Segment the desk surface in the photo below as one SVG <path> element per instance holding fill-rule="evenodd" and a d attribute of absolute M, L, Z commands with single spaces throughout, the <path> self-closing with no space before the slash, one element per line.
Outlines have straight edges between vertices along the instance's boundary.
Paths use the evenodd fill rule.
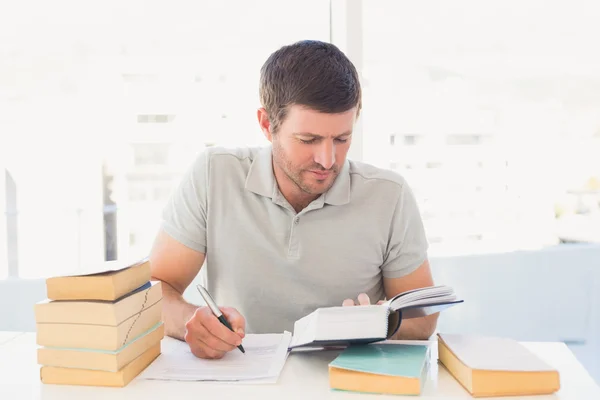
<path fill-rule="evenodd" d="M 0 331 L 0 346 L 5 343 L 9 341 L 22 334 L 23 333 L 17 332 L 6 332 Z"/>
<path fill-rule="evenodd" d="M 327 364 L 336 357 L 338 351 L 294 352 L 290 354 L 277 384 L 258 385 L 246 384 L 231 384 L 199 382 L 175 382 L 135 380 L 124 388 L 111 388 L 45 385 L 39 382 L 39 364 L 37 366 L 35 336 L 32 332 L 19 335 L 10 335 L 11 339 L 6 341 L 0 341 L 0 399 L 26 399 L 63 400 L 80 399 L 91 400 L 108 398 L 112 400 L 130 399 L 160 399 L 175 398 L 179 400 L 206 398 L 224 399 L 228 398 L 293 399 L 377 399 L 381 400 L 387 396 L 339 392 L 330 390 L 328 384 Z M 586 371 L 566 346 L 561 343 L 529 343 L 524 343 L 528 348 L 559 370 L 562 388 L 557 394 L 548 396 L 522 397 L 528 400 L 600 399 L 600 390 Z M 424 399 L 470 399 L 471 397 L 447 371 L 444 367 L 436 362 L 432 362 L 424 392 L 420 397 Z M 437 346 L 433 346 L 432 359 L 437 360 Z M 0 338 L 8 338 L 9 334 L 0 332 Z M 397 399 L 403 396 L 390 396 L 389 398 Z M 518 400 L 520 397 L 511 397 L 510 400 Z"/>

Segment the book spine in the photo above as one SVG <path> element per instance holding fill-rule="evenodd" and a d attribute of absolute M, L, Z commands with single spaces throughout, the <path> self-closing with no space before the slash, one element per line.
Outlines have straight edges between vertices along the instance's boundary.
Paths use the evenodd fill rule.
<path fill-rule="evenodd" d="M 388 317 L 387 324 L 388 322 L 388 328 L 387 339 L 389 339 L 398 332 L 399 329 L 402 321 L 402 312 L 403 311 L 399 310 L 394 311 L 390 310 L 390 314 L 389 312 Z"/>

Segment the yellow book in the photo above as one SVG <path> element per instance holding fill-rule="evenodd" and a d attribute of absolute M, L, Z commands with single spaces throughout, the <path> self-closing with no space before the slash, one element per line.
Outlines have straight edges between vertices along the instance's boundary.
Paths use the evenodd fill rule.
<path fill-rule="evenodd" d="M 151 329 L 116 351 L 108 351 L 92 349 L 66 348 L 40 347 L 37 351 L 37 356 L 38 364 L 46 366 L 83 369 L 117 372 L 147 350 L 161 341 L 164 337 L 164 324 L 161 322 Z"/>
<path fill-rule="evenodd" d="M 102 350 L 115 351 L 154 326 L 162 320 L 162 299 L 146 308 L 142 312 L 134 314 L 124 321 L 115 326 L 109 325 L 62 323 L 36 323 L 36 337 L 38 346 L 53 347 L 84 348 Z"/>
<path fill-rule="evenodd" d="M 483 397 L 550 394 L 560 390 L 560 379 L 558 371 L 544 362 L 515 340 L 505 338 L 471 335 L 443 334 L 439 333 L 438 338 L 438 346 L 439 360 L 463 387 L 474 397 Z"/>
<path fill-rule="evenodd" d="M 51 300 L 106 300 L 113 301 L 140 287 L 151 279 L 150 260 L 146 258 L 131 265 L 110 270 L 106 270 L 91 274 L 61 276 L 53 277 L 46 279 L 47 297 Z"/>
<path fill-rule="evenodd" d="M 162 281 L 151 281 L 115 301 L 99 300 L 61 300 L 53 301 L 48 299 L 38 302 L 34 307 L 34 312 L 36 323 L 91 324 L 117 326 L 132 316 L 144 310 L 157 303 L 162 297 Z"/>
<path fill-rule="evenodd" d="M 415 345 L 392 343 L 382 343 L 380 344 L 367 344 L 351 346 L 346 349 L 334 360 L 329 365 L 329 384 L 332 389 L 369 393 L 404 395 L 420 395 L 428 372 L 430 354 L 428 345 Z"/>
<path fill-rule="evenodd" d="M 42 383 L 49 384 L 72 385 L 95 386 L 124 387 L 137 376 L 161 354 L 161 344 L 157 343 L 131 362 L 118 371 L 114 372 L 60 367 L 44 366 L 40 367 L 40 378 Z"/>

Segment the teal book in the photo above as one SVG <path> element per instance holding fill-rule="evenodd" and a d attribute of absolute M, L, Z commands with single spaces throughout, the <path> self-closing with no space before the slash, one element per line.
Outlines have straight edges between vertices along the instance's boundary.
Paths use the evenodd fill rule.
<path fill-rule="evenodd" d="M 388 343 L 357 345 L 348 347 L 335 359 L 329 365 L 329 379 L 331 388 L 341 390 L 372 393 L 408 395 L 420 395 L 425 381 L 429 367 L 430 345 Z"/>

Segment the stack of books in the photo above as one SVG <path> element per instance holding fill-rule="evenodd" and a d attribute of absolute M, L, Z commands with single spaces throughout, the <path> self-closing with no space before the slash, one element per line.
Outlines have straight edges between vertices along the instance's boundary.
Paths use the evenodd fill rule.
<path fill-rule="evenodd" d="M 161 281 L 151 281 L 150 261 L 145 259 L 134 264 L 93 274 L 52 277 L 46 280 L 47 299 L 35 305 L 36 333 L 41 381 L 48 384 L 54 384 L 125 387 L 161 353 L 161 341 L 165 335 L 161 312 L 162 304 Z"/>
<path fill-rule="evenodd" d="M 405 344 L 389 342 L 377 344 L 366 344 L 349 346 L 338 355 L 329 365 L 329 380 L 330 388 L 337 390 L 367 393 L 403 395 L 420 395 L 422 391 L 427 378 L 430 361 L 430 346 L 426 344 Z"/>

